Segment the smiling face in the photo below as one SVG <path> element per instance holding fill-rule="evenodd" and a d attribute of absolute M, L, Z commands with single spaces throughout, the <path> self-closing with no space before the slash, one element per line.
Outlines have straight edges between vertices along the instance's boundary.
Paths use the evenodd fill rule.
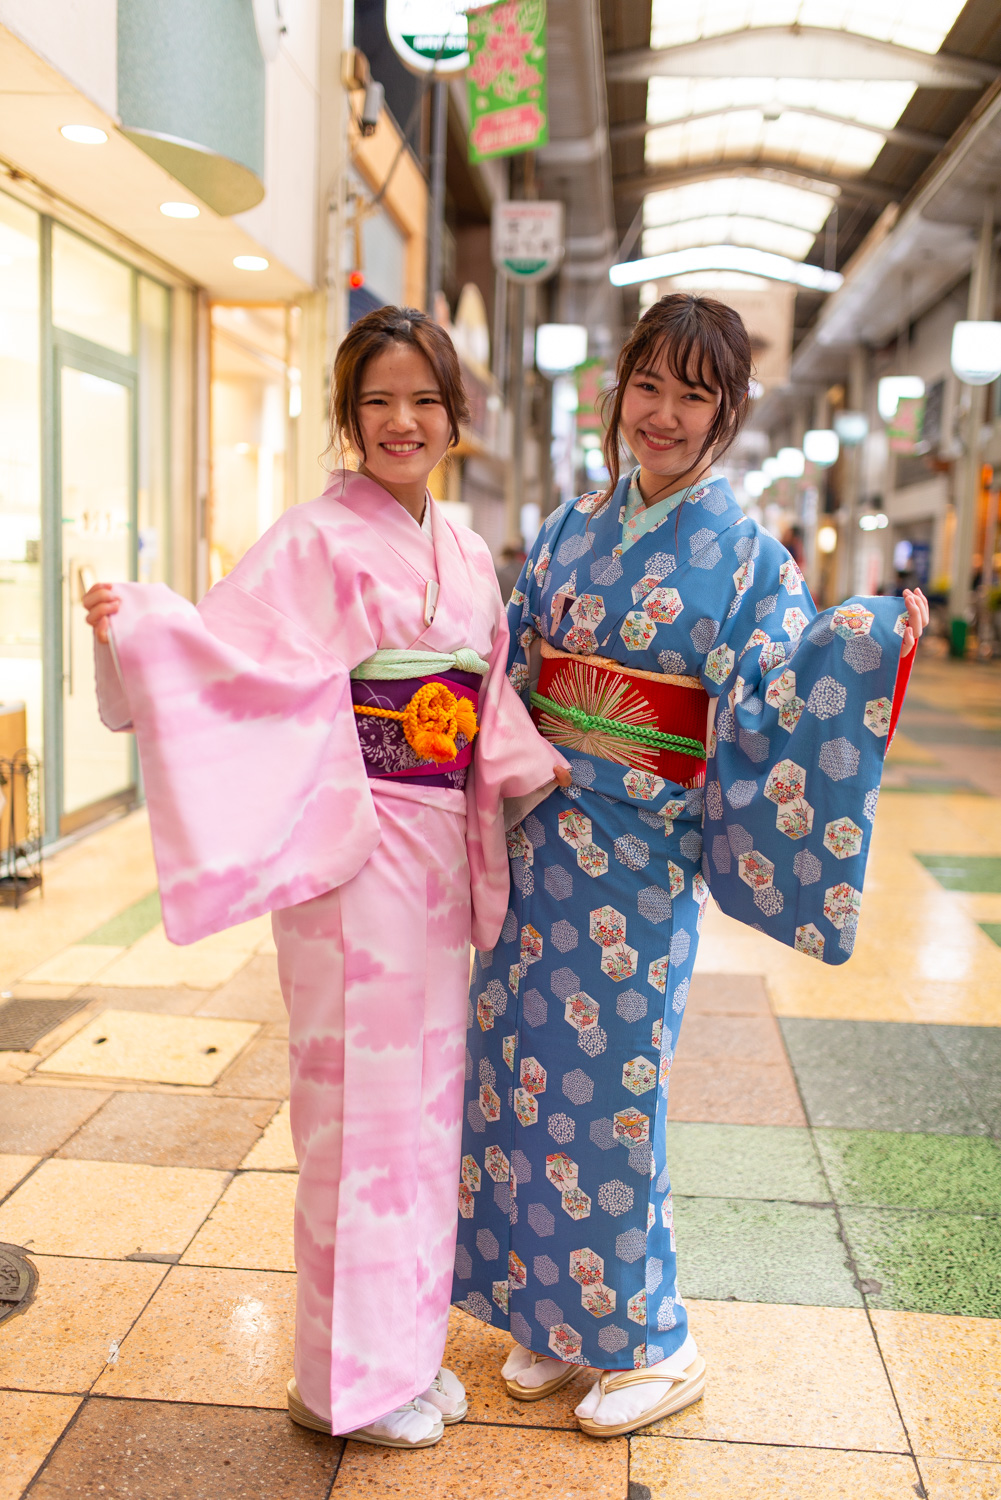
<path fill-rule="evenodd" d="M 358 436 L 361 446 L 361 472 L 379 483 L 419 519 L 423 509 L 425 488 L 429 474 L 448 450 L 451 434 L 450 422 L 435 375 L 427 358 L 414 346 L 396 341 L 370 359 L 363 372 L 357 403 Z"/>
<path fill-rule="evenodd" d="M 721 402 L 721 393 L 705 370 L 698 377 L 690 370 L 685 381 L 672 372 L 662 346 L 654 358 L 639 363 L 629 377 L 621 400 L 620 432 L 641 465 L 640 488 L 649 502 L 693 482 L 710 469 L 712 452 L 699 456 Z"/>

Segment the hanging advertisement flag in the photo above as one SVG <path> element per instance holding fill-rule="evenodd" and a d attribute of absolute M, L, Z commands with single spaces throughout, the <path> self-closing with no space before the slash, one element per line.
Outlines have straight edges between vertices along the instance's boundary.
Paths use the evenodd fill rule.
<path fill-rule="evenodd" d="M 898 403 L 896 414 L 887 425 L 887 434 L 890 451 L 899 454 L 914 454 L 917 443 L 921 440 L 926 397 L 901 398 Z"/>
<path fill-rule="evenodd" d="M 385 25 L 391 44 L 405 66 L 412 72 L 419 74 L 449 75 L 464 71 L 469 65 L 467 42 L 466 0 L 385 0 Z"/>
<path fill-rule="evenodd" d="M 561 201 L 514 200 L 495 202 L 492 212 L 491 250 L 494 267 L 507 279 L 519 283 L 541 281 L 554 274 L 564 255 L 564 209 Z"/>
<path fill-rule="evenodd" d="M 469 136 L 469 160 L 476 163 L 540 148 L 548 142 L 546 30 L 546 0 L 501 0 L 497 3 L 468 10 L 469 88 L 470 119 Z"/>
<path fill-rule="evenodd" d="M 604 426 L 598 408 L 598 401 L 607 380 L 605 362 L 600 358 L 592 358 L 579 365 L 575 371 L 578 403 L 576 420 L 578 437 L 588 434 L 604 435 Z"/>

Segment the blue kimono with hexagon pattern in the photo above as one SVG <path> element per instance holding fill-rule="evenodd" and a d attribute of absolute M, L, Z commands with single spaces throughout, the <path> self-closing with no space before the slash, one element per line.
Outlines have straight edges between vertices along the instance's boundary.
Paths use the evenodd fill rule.
<path fill-rule="evenodd" d="M 590 495 L 556 510 L 540 532 L 510 603 L 510 679 L 528 698 L 531 646 L 539 636 L 564 651 L 608 657 L 635 669 L 699 677 L 713 700 L 705 787 L 687 787 L 566 747 L 574 784 L 554 792 L 510 832 L 511 902 L 499 946 L 476 957 L 471 986 L 459 1228 L 453 1299 L 538 1353 L 603 1368 L 643 1367 L 667 1357 L 683 1343 L 688 1323 L 677 1280 L 670 1174 L 665 1157 L 667 1093 L 704 910 L 710 891 L 725 913 L 827 963 L 843 963 L 852 949 L 906 616 L 898 598 L 858 599 L 818 614 L 796 564 L 782 546 L 740 510 L 725 479 L 711 479 L 630 546 L 621 542 L 626 477 L 606 506 Z"/>

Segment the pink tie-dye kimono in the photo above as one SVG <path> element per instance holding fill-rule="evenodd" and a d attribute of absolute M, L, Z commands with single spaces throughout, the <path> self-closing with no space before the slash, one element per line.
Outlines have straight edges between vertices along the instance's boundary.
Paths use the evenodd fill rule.
<path fill-rule="evenodd" d="M 182 944 L 272 910 L 282 988 L 290 1015 L 291 1119 L 300 1172 L 295 1228 L 298 1287 L 295 1375 L 302 1399 L 341 1432 L 366 1424 L 429 1386 L 444 1349 L 454 1249 L 470 940 L 483 951 L 495 945 L 509 901 L 503 801 L 537 796 L 562 758 L 536 732 L 505 674 L 509 635 L 489 553 L 476 535 L 451 525 L 432 501 L 430 537 L 380 485 L 347 472 L 335 474 L 321 498 L 288 511 L 196 608 L 161 585 L 120 585 L 111 648 L 97 647 L 98 690 L 105 724 L 137 732 L 167 934 Z M 380 648 L 417 648 L 446 652 L 470 646 L 491 664 L 481 685 L 473 763 L 464 793 L 451 787 L 366 777 L 352 706 L 348 672 Z M 427 581 L 441 585 L 433 623 L 424 622 Z"/>

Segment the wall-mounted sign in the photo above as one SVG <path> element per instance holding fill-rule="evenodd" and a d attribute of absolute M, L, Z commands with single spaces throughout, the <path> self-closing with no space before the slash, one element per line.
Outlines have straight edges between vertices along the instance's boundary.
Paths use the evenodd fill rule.
<path fill-rule="evenodd" d="M 408 69 L 417 74 L 434 73 L 440 75 L 454 74 L 465 70 L 469 64 L 466 12 L 466 0 L 386 0 L 385 13 L 386 30 L 394 50 Z"/>
<path fill-rule="evenodd" d="M 492 259 L 497 270 L 511 281 L 524 283 L 544 280 L 554 273 L 562 260 L 564 251 L 564 215 L 562 202 L 519 201 L 495 202 L 492 218 Z"/>
<path fill-rule="evenodd" d="M 468 76 L 470 113 L 469 158 L 474 163 L 536 149 L 548 142 L 546 31 L 546 0 L 501 0 L 493 4 L 468 11 L 470 69 Z"/>

